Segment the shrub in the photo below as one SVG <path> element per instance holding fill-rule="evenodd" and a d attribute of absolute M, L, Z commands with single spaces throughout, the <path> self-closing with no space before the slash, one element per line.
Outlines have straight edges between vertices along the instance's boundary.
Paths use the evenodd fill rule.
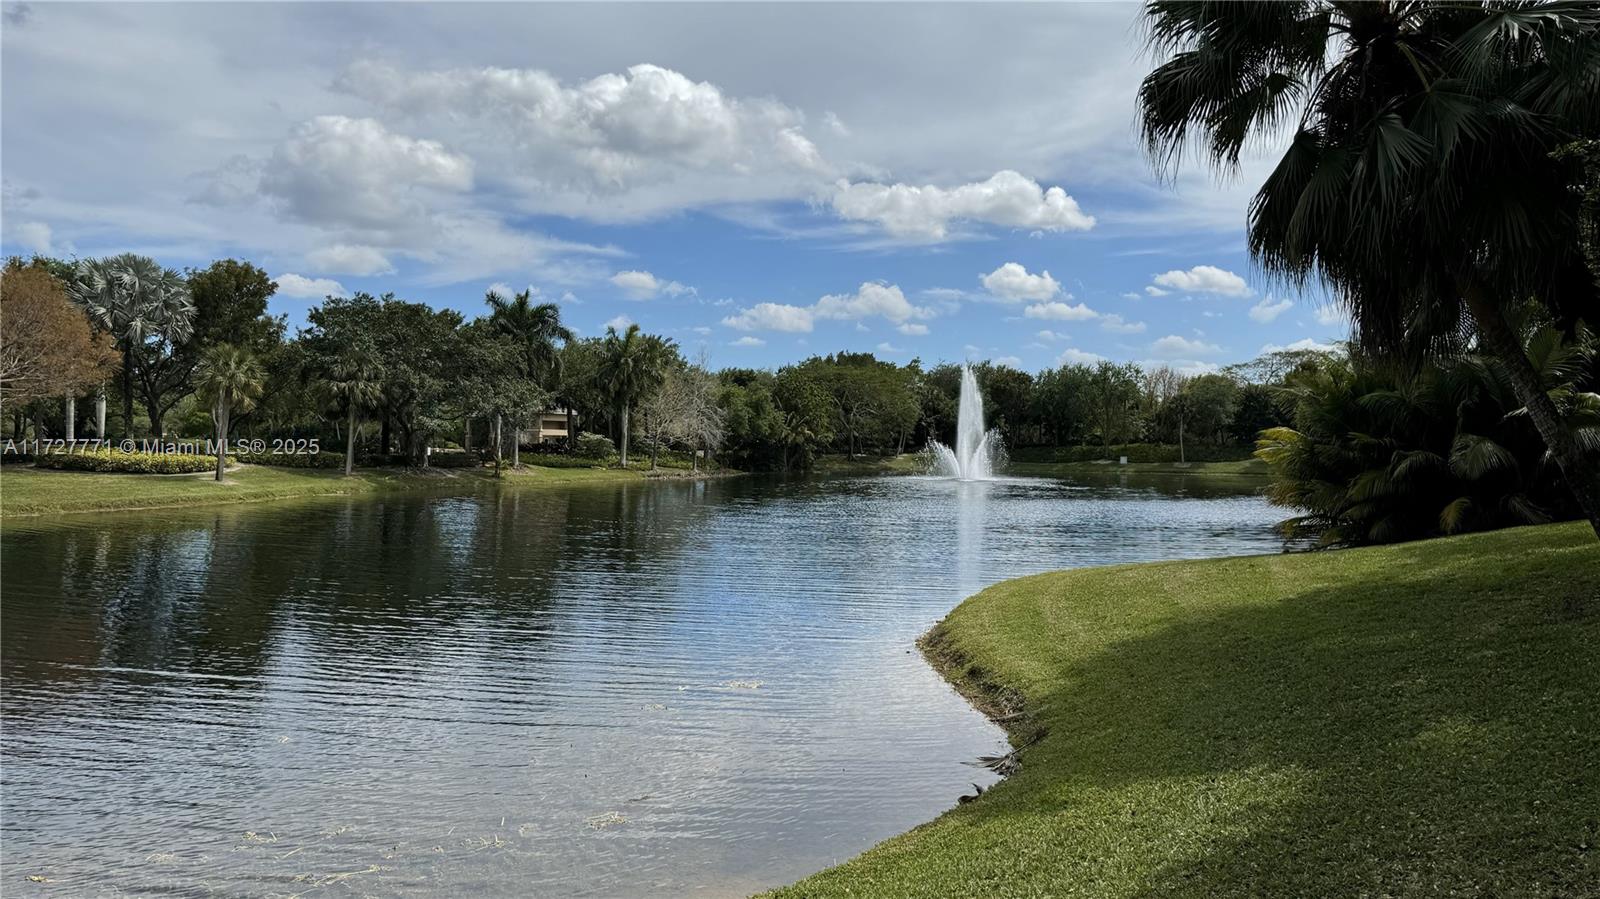
<path fill-rule="evenodd" d="M 603 435 L 595 433 L 584 433 L 578 436 L 573 454 L 580 458 L 595 461 L 607 459 L 616 453 L 615 445 L 611 439 Z"/>
<path fill-rule="evenodd" d="M 429 466 L 439 468 L 470 468 L 482 466 L 482 457 L 477 451 L 447 450 L 433 452 L 429 457 Z"/>
<path fill-rule="evenodd" d="M 113 449 L 47 454 L 38 458 L 36 467 L 61 470 L 153 474 L 193 473 L 214 470 L 217 459 L 211 456 L 171 453 L 129 453 Z"/>
<path fill-rule="evenodd" d="M 238 462 L 276 467 L 306 469 L 325 469 L 342 468 L 344 461 L 344 454 L 328 452 L 291 454 L 285 453 L 248 453 L 233 450 L 232 454 Z"/>

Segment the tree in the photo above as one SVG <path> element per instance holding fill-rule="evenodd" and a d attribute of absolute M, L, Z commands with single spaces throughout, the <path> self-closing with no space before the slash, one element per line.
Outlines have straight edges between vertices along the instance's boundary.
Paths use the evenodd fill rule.
<path fill-rule="evenodd" d="M 635 404 L 652 394 L 662 383 L 669 360 L 676 355 L 675 344 L 658 336 L 644 334 L 637 324 L 630 324 L 620 336 L 614 327 L 608 327 L 602 347 L 597 376 L 619 417 L 621 465 L 628 466 L 630 419 Z"/>
<path fill-rule="evenodd" d="M 259 361 L 249 349 L 220 342 L 207 348 L 196 371 L 196 386 L 201 395 L 210 402 L 216 429 L 217 449 L 216 481 L 223 481 L 226 462 L 226 451 L 231 415 L 235 410 L 246 411 L 253 408 L 263 389 L 264 371 Z"/>
<path fill-rule="evenodd" d="M 1234 171 L 1246 141 L 1299 119 L 1287 151 L 1251 203 L 1248 227 L 1251 255 L 1267 272 L 1295 283 L 1326 281 L 1352 315 L 1358 341 L 1366 351 L 1415 357 L 1448 345 L 1464 324 L 1475 333 L 1479 348 L 1500 362 L 1522 405 L 1600 535 L 1600 475 L 1547 395 L 1507 315 L 1529 297 L 1541 300 L 1570 334 L 1580 316 L 1595 312 L 1597 287 L 1582 254 L 1581 193 L 1572 190 L 1571 164 L 1554 158 L 1559 147 L 1600 130 L 1594 73 L 1600 64 L 1600 8 L 1572 2 L 1430 4 L 1410 2 L 1226 4 L 1155 0 L 1145 6 L 1151 46 L 1169 58 L 1144 79 L 1139 95 L 1142 135 L 1159 168 L 1171 173 L 1194 131 L 1215 167 Z"/>
<path fill-rule="evenodd" d="M 353 474 L 356 439 L 360 414 L 379 405 L 383 397 L 381 373 L 373 360 L 373 353 L 356 345 L 334 360 L 329 361 L 319 381 L 320 389 L 342 415 L 346 423 L 346 452 L 344 472 L 347 477 Z"/>
<path fill-rule="evenodd" d="M 36 400 L 71 395 L 101 382 L 116 369 L 117 355 L 110 337 L 95 333 L 81 310 L 73 305 L 62 282 L 41 265 L 23 265 L 15 259 L 0 274 L 0 396 L 13 407 Z"/>
<path fill-rule="evenodd" d="M 574 338 L 573 333 L 561 323 L 559 306 L 554 303 L 532 304 L 530 291 L 524 290 L 509 301 L 492 290 L 485 296 L 491 311 L 490 321 L 492 326 L 517 345 L 518 375 L 531 383 L 542 397 L 558 388 L 561 380 L 563 358 L 557 343 L 565 344 Z M 537 414 L 542 408 L 513 411 L 512 420 L 519 425 L 527 413 Z M 513 466 L 519 465 L 520 441 L 514 440 Z M 569 415 L 569 438 L 571 424 Z"/>
<path fill-rule="evenodd" d="M 1118 364 L 1103 360 L 1088 372 L 1086 387 L 1090 420 L 1100 435 L 1105 454 L 1109 459 L 1111 443 L 1123 441 L 1132 430 L 1131 410 L 1138 402 L 1140 396 L 1138 368 L 1130 363 Z"/>
<path fill-rule="evenodd" d="M 175 392 L 187 383 L 187 373 L 176 379 L 175 349 L 191 336 L 195 310 L 184 280 L 172 269 L 165 269 L 150 258 L 127 253 L 119 256 L 79 261 L 71 291 L 73 298 L 83 307 L 93 326 L 111 335 L 122 353 L 122 393 L 125 434 L 133 434 L 133 403 L 136 389 L 145 401 L 154 436 L 162 437 L 162 415 L 181 394 Z"/>

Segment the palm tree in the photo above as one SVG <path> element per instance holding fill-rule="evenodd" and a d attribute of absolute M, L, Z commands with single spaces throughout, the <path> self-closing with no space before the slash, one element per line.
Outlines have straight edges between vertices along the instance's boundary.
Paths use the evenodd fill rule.
<path fill-rule="evenodd" d="M 561 323 L 559 305 L 552 303 L 532 304 L 531 291 L 524 290 L 508 301 L 499 292 L 491 291 L 486 294 L 486 301 L 491 309 L 490 321 L 495 330 L 513 339 L 519 345 L 521 374 L 532 381 L 545 391 L 552 392 L 557 389 L 561 378 L 561 356 L 556 342 L 564 343 L 574 339 L 573 333 Z M 513 467 L 519 465 L 519 441 L 513 440 Z"/>
<path fill-rule="evenodd" d="M 335 361 L 321 380 L 321 389 L 345 412 L 347 428 L 347 444 L 344 472 L 347 477 L 353 474 L 355 451 L 355 439 L 361 411 L 377 406 L 382 400 L 382 382 L 378 370 L 370 361 L 370 353 L 352 352 Z"/>
<path fill-rule="evenodd" d="M 196 371 L 196 386 L 202 396 L 209 397 L 212 403 L 212 413 L 217 431 L 217 462 L 215 479 L 222 482 L 226 463 L 226 450 L 231 414 L 235 409 L 245 413 L 253 409 L 264 388 L 264 371 L 258 359 L 246 349 L 227 344 L 217 344 L 207 348 Z"/>
<path fill-rule="evenodd" d="M 1250 205 L 1248 228 L 1252 256 L 1268 273 L 1297 285 L 1316 278 L 1328 284 L 1351 313 L 1360 349 L 1397 355 L 1428 355 L 1465 329 L 1500 364 L 1595 530 L 1600 535 L 1600 481 L 1524 353 L 1507 312 L 1531 296 L 1541 299 L 1569 331 L 1596 303 L 1596 285 L 1583 263 L 1573 167 L 1551 157 L 1559 147 L 1600 130 L 1594 71 L 1600 66 L 1600 11 L 1588 2 L 1432 3 L 1398 0 L 1364 3 L 1317 0 L 1257 4 L 1154 0 L 1145 6 L 1150 45 L 1167 59 L 1145 78 L 1139 94 L 1142 136 L 1160 171 L 1171 175 L 1194 136 L 1215 168 L 1236 172 L 1241 150 L 1249 139 L 1293 131 L 1289 147 Z"/>
<path fill-rule="evenodd" d="M 628 463 L 630 419 L 633 406 L 660 386 L 664 379 L 671 343 L 657 336 L 644 334 L 637 324 L 630 324 L 621 336 L 614 327 L 609 327 L 603 343 L 598 375 L 601 384 L 614 403 L 620 422 L 620 460 L 624 468 Z"/>
<path fill-rule="evenodd" d="M 112 335 L 123 354 L 122 377 L 125 436 L 132 436 L 134 357 L 151 338 L 176 344 L 191 336 L 195 308 L 184 280 L 176 271 L 163 268 L 151 258 L 131 254 L 78 261 L 71 293 L 95 327 Z"/>

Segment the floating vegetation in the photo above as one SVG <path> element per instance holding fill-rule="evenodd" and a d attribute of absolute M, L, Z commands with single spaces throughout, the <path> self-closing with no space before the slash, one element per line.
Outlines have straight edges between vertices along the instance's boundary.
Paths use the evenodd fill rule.
<path fill-rule="evenodd" d="M 720 686 L 732 689 L 759 689 L 764 683 L 758 680 L 730 680 L 721 683 Z"/>
<path fill-rule="evenodd" d="M 628 823 L 628 818 L 614 811 L 590 817 L 586 822 L 591 828 L 601 829 Z"/>

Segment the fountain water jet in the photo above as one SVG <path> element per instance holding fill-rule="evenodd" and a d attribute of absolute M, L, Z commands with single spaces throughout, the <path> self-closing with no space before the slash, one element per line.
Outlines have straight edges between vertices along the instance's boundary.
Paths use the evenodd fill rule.
<path fill-rule="evenodd" d="M 964 365 L 962 370 L 956 442 L 954 449 L 936 441 L 930 443 L 937 472 L 942 475 L 965 481 L 992 479 L 995 459 L 1000 450 L 998 432 L 984 429 L 983 404 L 975 376 L 970 366 Z"/>

